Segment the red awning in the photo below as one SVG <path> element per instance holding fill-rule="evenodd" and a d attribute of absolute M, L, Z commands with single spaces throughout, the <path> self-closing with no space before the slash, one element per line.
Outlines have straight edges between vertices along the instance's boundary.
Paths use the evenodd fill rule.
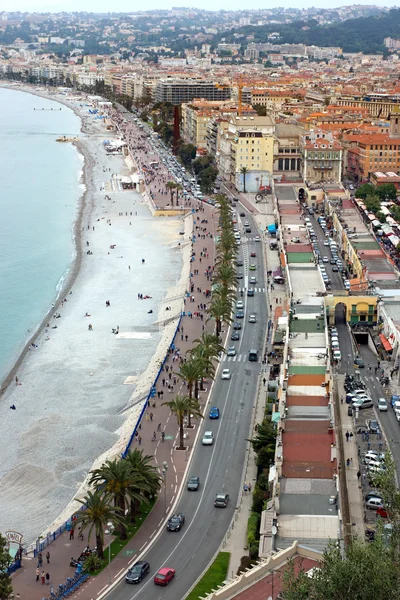
<path fill-rule="evenodd" d="M 392 346 L 384 334 L 380 334 L 379 337 L 383 346 L 385 350 L 385 351 L 389 352 L 393 350 Z"/>

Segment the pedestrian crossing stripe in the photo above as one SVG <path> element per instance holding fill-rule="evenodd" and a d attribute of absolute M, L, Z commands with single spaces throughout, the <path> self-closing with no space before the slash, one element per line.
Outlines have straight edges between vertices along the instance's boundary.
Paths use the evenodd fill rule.
<path fill-rule="evenodd" d="M 261 293 L 265 293 L 266 289 L 264 288 L 260 288 L 254 287 L 250 284 L 249 283 L 249 288 L 243 288 L 238 288 L 238 291 L 241 292 L 247 292 L 248 289 L 253 289 L 255 293 L 256 292 Z"/>
<path fill-rule="evenodd" d="M 233 356 L 227 356 L 225 353 L 222 359 L 223 362 L 241 362 L 244 357 L 242 354 Z"/>

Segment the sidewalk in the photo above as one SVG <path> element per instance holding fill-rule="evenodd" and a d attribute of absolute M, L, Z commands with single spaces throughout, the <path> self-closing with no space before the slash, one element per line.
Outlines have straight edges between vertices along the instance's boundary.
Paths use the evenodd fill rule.
<path fill-rule="evenodd" d="M 158 532 L 162 531 L 164 518 L 171 510 L 176 500 L 188 466 L 197 431 L 197 421 L 194 429 L 186 430 L 187 451 L 177 451 L 178 428 L 176 419 L 162 403 L 171 400 L 179 393 L 186 393 L 186 386 L 175 376 L 181 361 L 186 361 L 186 353 L 193 346 L 193 341 L 201 336 L 204 330 L 211 332 L 212 323 L 206 324 L 205 308 L 210 299 L 206 297 L 205 290 L 210 290 L 212 284 L 210 270 L 214 263 L 214 238 L 217 227 L 215 208 L 192 199 L 188 209 L 193 208 L 193 235 L 185 240 L 183 235 L 180 244 L 191 244 L 192 252 L 188 293 L 182 304 L 185 314 L 182 318 L 180 331 L 173 341 L 176 349 L 169 353 L 165 368 L 165 376 L 159 378 L 156 389 L 156 395 L 143 420 L 136 441 L 141 437 L 141 444 L 134 442 L 147 455 L 151 455 L 159 468 L 165 460 L 169 466 L 166 477 L 166 503 L 163 488 L 156 504 L 137 534 L 111 563 L 110 569 L 106 569 L 98 576 L 89 578 L 88 582 L 70 598 L 89 600 L 100 596 L 109 586 L 109 578 L 113 585 L 146 548 L 157 539 Z M 75 570 L 68 564 L 72 556 L 76 558 L 88 543 L 87 533 L 82 541 L 69 539 L 69 532 L 65 532 L 43 551 L 44 558 L 48 548 L 51 556 L 49 565 L 43 564 L 44 571 L 50 573 L 50 582 L 56 590 Z M 21 600 L 41 600 L 49 591 L 49 587 L 36 582 L 37 559 L 24 556 L 22 568 L 13 575 L 14 594 L 20 593 Z M 150 183 L 156 205 L 163 207 L 170 203 L 170 195 L 157 192 L 169 179 L 165 169 L 160 169 Z M 132 138 L 132 145 L 141 145 L 135 155 L 136 160 L 146 161 L 150 148 L 142 133 L 131 126 L 129 134 Z M 203 410 L 209 396 L 206 391 L 200 394 L 200 404 Z M 165 441 L 161 442 L 161 434 L 156 431 L 159 423 L 165 434 Z M 94 546 L 95 542 L 92 535 L 89 545 Z M 153 432 L 156 432 L 156 442 L 152 441 Z"/>

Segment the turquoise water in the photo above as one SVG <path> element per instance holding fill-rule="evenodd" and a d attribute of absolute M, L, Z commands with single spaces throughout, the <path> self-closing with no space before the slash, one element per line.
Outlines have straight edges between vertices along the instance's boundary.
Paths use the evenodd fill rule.
<path fill-rule="evenodd" d="M 78 200 L 82 192 L 79 178 L 83 163 L 79 155 L 72 145 L 56 143 L 58 135 L 77 135 L 80 129 L 80 119 L 69 109 L 57 103 L 22 92 L 0 88 L 0 321 L 0 381 L 4 378 L 22 349 L 26 340 L 38 325 L 54 300 L 58 287 L 70 264 L 74 254 L 72 227 L 77 211 Z M 42 108 L 54 110 L 33 110 Z"/>

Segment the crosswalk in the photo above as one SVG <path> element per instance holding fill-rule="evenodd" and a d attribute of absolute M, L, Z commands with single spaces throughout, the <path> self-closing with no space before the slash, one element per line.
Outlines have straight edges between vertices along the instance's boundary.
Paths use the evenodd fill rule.
<path fill-rule="evenodd" d="M 243 288 L 238 288 L 238 291 L 241 292 L 247 292 L 247 289 L 249 288 L 253 289 L 255 293 L 257 292 L 261 293 L 265 293 L 266 289 L 264 288 L 259 287 L 259 288 L 252 286 L 254 285 L 249 284 L 249 285 L 248 288 L 242 287 Z"/>
<path fill-rule="evenodd" d="M 246 361 L 246 356 L 245 354 L 241 354 L 233 356 L 227 356 L 225 353 L 222 358 L 222 362 L 237 362 Z"/>
<path fill-rule="evenodd" d="M 241 238 L 241 242 L 244 243 L 248 242 L 252 242 L 256 241 L 255 237 L 242 236 Z"/>

